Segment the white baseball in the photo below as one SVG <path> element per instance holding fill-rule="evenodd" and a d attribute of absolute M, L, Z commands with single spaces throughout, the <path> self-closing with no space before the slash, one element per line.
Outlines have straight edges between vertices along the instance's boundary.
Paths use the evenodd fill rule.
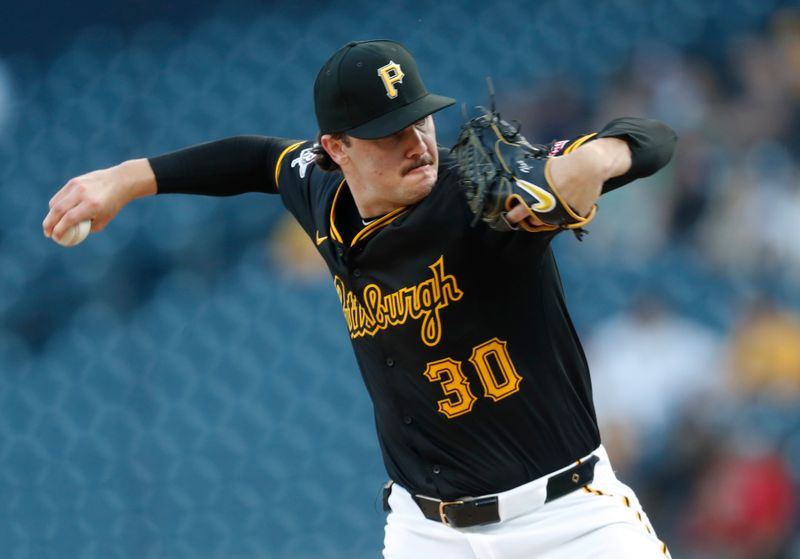
<path fill-rule="evenodd" d="M 72 247 L 84 241 L 90 232 L 92 220 L 85 220 L 71 227 L 61 236 L 61 238 L 52 237 L 55 242 L 66 247 Z"/>

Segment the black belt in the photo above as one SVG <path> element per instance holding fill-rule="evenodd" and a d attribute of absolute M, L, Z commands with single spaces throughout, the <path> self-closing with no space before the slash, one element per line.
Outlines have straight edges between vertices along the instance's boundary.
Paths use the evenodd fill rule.
<path fill-rule="evenodd" d="M 428 497 L 413 494 L 413 498 L 426 518 L 457 528 L 463 528 L 480 525 L 500 522 L 499 512 L 498 497 L 494 496 L 471 498 L 465 498 L 453 501 L 442 501 Z M 593 481 L 595 464 L 600 460 L 597 456 L 592 455 L 588 459 L 568 469 L 547 479 L 547 492 L 545 503 L 557 499 L 585 486 Z"/>

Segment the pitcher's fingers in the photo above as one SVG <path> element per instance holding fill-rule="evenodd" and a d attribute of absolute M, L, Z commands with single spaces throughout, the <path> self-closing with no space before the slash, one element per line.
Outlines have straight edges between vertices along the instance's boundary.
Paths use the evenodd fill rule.
<path fill-rule="evenodd" d="M 522 204 L 518 204 L 508 212 L 506 216 L 506 220 L 510 223 L 515 224 L 521 221 L 530 215 L 526 207 Z"/>
<path fill-rule="evenodd" d="M 76 225 L 82 221 L 92 219 L 92 214 L 93 210 L 89 203 L 83 202 L 65 212 L 59 221 L 55 225 L 52 230 L 51 237 L 60 238 L 71 226 Z"/>
<path fill-rule="evenodd" d="M 59 206 L 56 208 L 51 208 L 45 217 L 42 223 L 43 233 L 45 237 L 51 237 L 55 226 L 59 221 L 64 214 L 64 210 L 63 206 Z"/>
<path fill-rule="evenodd" d="M 73 192 L 77 183 L 77 178 L 71 179 L 54 194 L 49 201 L 49 208 L 52 208 L 56 205 L 65 197 Z"/>
<path fill-rule="evenodd" d="M 73 188 L 70 193 L 66 193 L 62 196 L 54 203 L 52 203 L 51 207 L 42 224 L 44 235 L 48 237 L 52 236 L 54 227 L 60 222 L 65 214 L 81 202 L 76 195 Z"/>

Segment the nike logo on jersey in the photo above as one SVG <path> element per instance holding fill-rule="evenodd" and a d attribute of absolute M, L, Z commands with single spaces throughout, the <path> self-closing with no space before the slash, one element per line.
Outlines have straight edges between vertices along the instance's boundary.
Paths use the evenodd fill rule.
<path fill-rule="evenodd" d="M 316 231 L 315 240 L 317 246 L 320 246 L 324 241 L 328 239 L 328 235 L 320 237 L 319 231 Z"/>
<path fill-rule="evenodd" d="M 395 292 L 384 294 L 378 284 L 369 284 L 364 287 L 362 297 L 363 305 L 355 294 L 346 288 L 342 279 L 335 275 L 334 283 L 341 302 L 350 336 L 354 339 L 365 335 L 374 336 L 378 331 L 403 324 L 410 320 L 421 319 L 421 339 L 425 345 L 432 347 L 440 342 L 442 331 L 442 323 L 440 312 L 452 302 L 462 298 L 464 292 L 458 288 L 456 277 L 445 272 L 443 256 L 427 268 L 432 272 L 432 277 L 412 286 L 402 288 Z"/>

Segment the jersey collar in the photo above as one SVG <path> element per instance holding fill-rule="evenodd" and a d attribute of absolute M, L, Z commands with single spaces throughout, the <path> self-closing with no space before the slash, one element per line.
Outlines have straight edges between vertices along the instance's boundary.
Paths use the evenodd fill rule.
<path fill-rule="evenodd" d="M 402 215 L 409 211 L 410 207 L 404 206 L 394 210 L 383 216 L 371 222 L 357 233 L 351 241 L 349 246 L 352 247 L 357 243 L 364 240 L 378 230 L 387 225 Z M 335 219 L 337 204 L 339 201 L 341 193 L 346 186 L 346 182 L 344 178 L 337 188 L 330 211 L 330 234 L 331 238 L 340 244 L 344 245 L 345 243 L 337 228 Z"/>

